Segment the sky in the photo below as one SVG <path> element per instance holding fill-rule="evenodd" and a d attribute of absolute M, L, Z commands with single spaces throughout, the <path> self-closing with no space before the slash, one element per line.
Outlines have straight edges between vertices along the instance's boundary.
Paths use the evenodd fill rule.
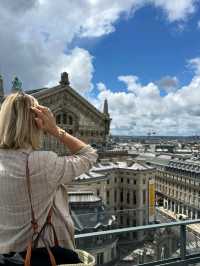
<path fill-rule="evenodd" d="M 34 89 L 53 86 L 58 84 L 61 72 L 65 71 L 69 72 L 70 84 L 74 89 L 100 110 L 102 110 L 104 100 L 108 99 L 109 112 L 112 119 L 111 126 L 111 134 L 118 135 L 146 135 L 150 132 L 154 132 L 158 135 L 200 135 L 200 0 L 68 0 L 59 0 L 55 1 L 47 0 L 8 0 L 0 2 L 0 15 L 1 19 L 0 28 L 0 72 L 3 77 L 6 93 L 10 92 L 12 77 L 16 75 L 22 80 L 24 90 Z"/>

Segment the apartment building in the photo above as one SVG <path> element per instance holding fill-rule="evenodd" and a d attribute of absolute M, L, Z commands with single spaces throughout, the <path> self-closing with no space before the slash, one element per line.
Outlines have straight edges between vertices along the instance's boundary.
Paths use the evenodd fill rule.
<path fill-rule="evenodd" d="M 162 199 L 163 203 L 163 207 L 167 209 L 172 211 L 177 214 L 183 214 L 190 218 L 195 219 L 200 218 L 200 166 L 197 162 L 191 161 L 185 161 L 178 159 L 168 160 L 170 159 L 160 159 L 154 158 L 152 159 L 146 158 L 146 163 L 156 168 L 155 180 L 156 184 L 156 189 L 157 197 Z"/>

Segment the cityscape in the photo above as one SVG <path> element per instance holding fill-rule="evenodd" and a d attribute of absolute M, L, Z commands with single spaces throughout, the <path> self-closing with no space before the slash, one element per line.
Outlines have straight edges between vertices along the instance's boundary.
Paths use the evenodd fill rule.
<path fill-rule="evenodd" d="M 105 100 L 102 112 L 98 110 L 90 103 L 80 95 L 76 93 L 70 85 L 68 74 L 63 72 L 58 86 L 26 92 L 37 98 L 40 103 L 52 109 L 58 125 L 67 131 L 88 143 L 98 151 L 98 161 L 89 172 L 76 177 L 72 184 L 67 187 L 71 215 L 75 226 L 76 242 L 77 247 L 88 251 L 95 256 L 97 265 L 136 265 L 154 262 L 179 257 L 181 253 L 181 239 L 179 226 L 163 228 L 159 226 L 167 223 L 200 220 L 200 191 L 199 187 L 200 165 L 200 138 L 196 136 L 185 137 L 141 136 L 112 136 L 110 132 L 111 118 L 109 112 L 109 102 Z M 197 254 L 200 250 L 200 223 L 186 225 L 186 245 L 185 249 L 187 254 Z M 45 135 L 42 149 L 55 151 L 62 156 L 70 153 L 52 137 Z M 104 232 L 119 229 L 127 229 L 118 235 L 112 234 L 107 234 L 81 238 L 81 235 L 98 232 Z M 3 78 L 1 79 L 0 86 L 1 100 L 4 96 Z M 129 228 L 137 228 L 143 226 L 143 230 L 137 231 L 125 231 Z M 158 225 L 158 227 L 150 230 L 144 226 Z M 12 92 L 18 91 L 18 87 L 13 87 Z M 76 116 L 79 112 L 82 116 Z"/>
<path fill-rule="evenodd" d="M 152 266 L 156 265 L 181 266 L 200 265 L 200 84 L 200 59 L 199 55 L 200 15 L 199 0 L 105 1 L 59 1 L 53 4 L 48 0 L 28 1 L 30 5 L 21 0 L 21 5 L 7 4 L 0 4 L 0 12 L 4 25 L 8 25 L 7 31 L 0 25 L 2 44 L 0 66 L 0 106 L 8 94 L 21 91 L 36 98 L 40 104 L 49 108 L 54 115 L 57 125 L 65 131 L 92 146 L 98 153 L 97 161 L 88 172 L 75 177 L 71 184 L 66 185 L 66 198 L 69 202 L 70 214 L 74 223 L 76 248 L 87 251 L 94 256 L 97 266 L 133 266 L 137 265 Z M 56 152 L 60 156 L 71 155 L 68 149 L 52 136 L 44 134 L 41 150 Z"/>

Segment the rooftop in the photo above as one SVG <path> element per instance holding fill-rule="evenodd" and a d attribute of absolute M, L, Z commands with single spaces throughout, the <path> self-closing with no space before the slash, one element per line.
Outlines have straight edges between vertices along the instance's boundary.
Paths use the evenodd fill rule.
<path fill-rule="evenodd" d="M 98 197 L 99 196 L 94 195 L 94 193 L 90 191 L 78 191 L 76 192 L 68 192 L 69 202 L 72 203 L 83 203 L 94 202 L 98 202 L 102 200 Z"/>

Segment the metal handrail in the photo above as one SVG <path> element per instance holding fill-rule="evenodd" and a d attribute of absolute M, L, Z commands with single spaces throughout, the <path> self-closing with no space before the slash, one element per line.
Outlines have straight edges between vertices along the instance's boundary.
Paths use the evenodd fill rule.
<path fill-rule="evenodd" d="M 175 226 L 188 225 L 193 224 L 200 223 L 200 219 L 195 219 L 197 220 L 188 220 L 175 222 L 156 224 L 146 225 L 130 227 L 123 228 L 117 229 L 108 230 L 91 232 L 90 233 L 76 234 L 75 237 L 77 239 L 86 237 L 90 237 L 103 235 L 114 234 L 120 234 L 126 232 L 133 232 L 138 231 L 155 229 L 171 227 Z"/>

